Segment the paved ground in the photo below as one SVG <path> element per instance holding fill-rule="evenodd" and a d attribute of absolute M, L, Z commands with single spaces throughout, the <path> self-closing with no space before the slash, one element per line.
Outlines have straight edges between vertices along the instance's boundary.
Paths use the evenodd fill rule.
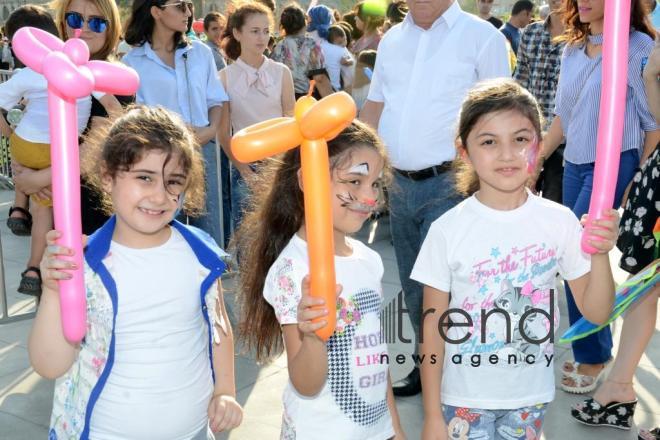
<path fill-rule="evenodd" d="M 27 336 L 32 320 L 0 325 L 0 440 L 31 440 L 47 438 L 47 429 L 51 407 L 53 382 L 39 377 L 30 367 L 27 352 Z M 217 439 L 278 439 L 281 411 L 281 393 L 287 380 L 286 359 L 281 357 L 268 366 L 259 366 L 246 356 L 237 356 L 236 363 L 238 398 L 245 408 L 245 418 L 242 426 L 227 435 L 218 435 Z M 28 254 L 28 239 L 13 236 L 7 229 L 5 222 L 12 193 L 0 190 L 0 233 L 8 299 L 11 316 L 34 311 L 34 300 L 16 293 L 20 271 L 22 271 Z M 581 398 L 567 394 L 558 389 L 556 399 L 551 405 L 546 420 L 544 438 L 550 440 L 598 440 L 637 439 L 636 434 L 607 428 L 594 429 L 580 425 L 567 416 L 570 406 Z M 655 426 L 660 424 L 660 376 L 658 368 L 660 364 L 660 322 L 652 341 L 637 370 L 635 385 L 640 401 L 634 419 L 638 426 Z M 387 218 L 366 225 L 359 237 L 381 254 L 385 265 L 384 288 L 387 302 L 393 300 L 400 289 L 393 250 L 390 242 Z M 420 436 L 423 416 L 421 396 L 398 399 L 397 404 L 408 439 L 416 439 Z M 404 377 L 412 366 L 409 359 L 405 365 L 392 364 L 392 375 L 394 380 Z M 570 350 L 564 346 L 556 346 L 555 366 L 572 357 Z M 412 353 L 412 345 L 398 343 L 390 346 L 391 358 L 397 353 Z M 227 280 L 228 302 L 233 303 L 232 282 Z M 559 295 L 562 317 L 566 316 L 563 295 Z M 625 279 L 625 274 L 618 270 L 615 275 L 619 282 Z M 614 325 L 616 341 L 621 324 L 619 319 Z M 408 322 L 404 326 L 404 335 L 412 333 Z M 566 318 L 559 332 L 564 331 Z M 613 261 L 619 258 L 613 254 Z"/>

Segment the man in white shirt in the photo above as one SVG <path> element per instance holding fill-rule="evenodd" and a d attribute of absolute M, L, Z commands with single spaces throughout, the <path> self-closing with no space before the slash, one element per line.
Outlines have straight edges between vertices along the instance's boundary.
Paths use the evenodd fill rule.
<path fill-rule="evenodd" d="M 489 23 L 463 11 L 455 0 L 407 0 L 410 12 L 402 23 L 389 30 L 380 43 L 373 77 L 368 98 L 360 114 L 362 120 L 377 128 L 387 147 L 395 172 L 390 198 L 391 228 L 400 277 L 410 317 L 418 342 L 422 307 L 422 286 L 409 277 L 417 255 L 431 223 L 460 200 L 454 189 L 454 176 L 450 168 L 455 155 L 455 125 L 461 104 L 468 90 L 479 80 L 510 75 L 505 37 Z M 416 395 L 421 389 L 419 371 L 416 367 L 410 375 L 394 388 L 396 395 Z"/>

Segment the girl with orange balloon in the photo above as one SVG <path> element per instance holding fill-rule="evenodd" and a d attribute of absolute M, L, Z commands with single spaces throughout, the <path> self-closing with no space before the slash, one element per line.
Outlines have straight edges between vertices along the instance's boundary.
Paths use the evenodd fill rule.
<path fill-rule="evenodd" d="M 315 275 L 308 258 L 314 251 L 312 242 L 318 239 L 306 224 L 307 193 L 312 191 L 312 182 L 302 176 L 311 168 L 306 168 L 305 146 L 291 149 L 276 159 L 269 159 L 253 182 L 252 209 L 246 213 L 236 236 L 240 255 L 242 317 L 239 330 L 250 348 L 256 352 L 258 360 L 264 361 L 286 349 L 290 380 L 284 392 L 283 439 L 291 432 L 298 438 L 331 439 L 343 438 L 404 439 L 390 385 L 386 344 L 380 336 L 379 310 L 382 299 L 381 279 L 384 269 L 379 255 L 348 235 L 358 232 L 377 206 L 378 189 L 387 175 L 388 162 L 383 146 L 374 132 L 360 122 L 353 122 L 328 143 L 329 199 L 318 201 L 328 206 L 332 222 L 331 239 L 337 285 L 335 305 L 311 294 L 309 274 Z M 282 134 L 271 130 L 264 142 Z M 277 125 L 262 123 L 272 130 Z M 316 173 L 316 180 L 324 179 Z M 329 326 L 329 333 L 321 332 Z"/>

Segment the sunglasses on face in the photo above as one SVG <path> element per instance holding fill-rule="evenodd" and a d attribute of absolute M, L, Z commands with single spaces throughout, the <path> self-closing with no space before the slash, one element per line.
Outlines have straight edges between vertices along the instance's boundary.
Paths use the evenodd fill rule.
<path fill-rule="evenodd" d="M 163 8 L 171 6 L 176 6 L 180 12 L 185 13 L 189 10 L 190 11 L 192 12 L 193 7 L 193 3 L 192 2 L 184 1 L 181 1 L 177 2 L 164 4 L 160 7 Z"/>
<path fill-rule="evenodd" d="M 93 16 L 87 19 L 88 28 L 95 33 L 102 33 L 106 30 L 108 26 L 108 22 L 105 18 Z M 85 19 L 80 13 L 76 12 L 69 12 L 65 14 L 65 19 L 68 26 L 73 29 L 82 29 L 85 23 Z"/>

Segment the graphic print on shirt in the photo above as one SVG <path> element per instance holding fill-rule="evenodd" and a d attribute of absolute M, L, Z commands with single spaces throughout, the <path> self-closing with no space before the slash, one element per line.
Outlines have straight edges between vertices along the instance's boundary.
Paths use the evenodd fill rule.
<path fill-rule="evenodd" d="M 535 324 L 538 320 L 542 319 L 540 314 L 535 312 L 546 298 L 545 294 L 541 291 L 533 287 L 531 281 L 527 281 L 522 287 L 514 287 L 512 283 L 508 278 L 501 282 L 501 292 L 495 301 L 495 306 L 507 312 L 511 319 L 510 346 L 519 354 L 523 356 L 530 355 L 538 356 L 540 349 L 539 343 L 529 343 L 529 339 L 538 340 L 543 339 L 545 332 L 539 332 L 539 327 Z M 523 318 L 523 330 L 528 339 L 526 341 L 521 334 L 519 323 Z"/>
<path fill-rule="evenodd" d="M 544 354 L 552 354 L 552 345 L 546 337 L 551 334 L 558 322 L 558 316 L 556 312 L 555 275 L 557 271 L 557 248 L 542 243 L 523 246 L 514 246 L 508 251 L 501 251 L 499 247 L 493 247 L 486 258 L 477 258 L 471 267 L 469 277 L 474 289 L 469 293 L 460 297 L 458 306 L 467 313 L 472 321 L 472 326 L 467 328 L 473 336 L 460 345 L 460 354 L 497 353 L 501 359 L 507 360 L 512 354 L 521 361 L 528 358 L 540 361 Z M 481 322 L 485 319 L 485 327 Z"/>
<path fill-rule="evenodd" d="M 382 387 L 387 384 L 388 372 L 387 367 L 380 364 L 382 339 L 379 330 L 374 333 L 364 333 L 365 326 L 360 324 L 370 315 L 378 317 L 381 299 L 377 292 L 364 289 L 347 300 L 340 298 L 338 304 L 337 329 L 327 342 L 328 360 L 328 380 L 333 398 L 344 414 L 355 423 L 364 426 L 374 425 L 388 410 L 385 391 L 375 402 L 370 402 L 361 395 L 360 390 L 375 387 Z M 371 374 L 359 375 L 363 372 Z M 378 325 L 371 328 L 379 329 Z"/>

